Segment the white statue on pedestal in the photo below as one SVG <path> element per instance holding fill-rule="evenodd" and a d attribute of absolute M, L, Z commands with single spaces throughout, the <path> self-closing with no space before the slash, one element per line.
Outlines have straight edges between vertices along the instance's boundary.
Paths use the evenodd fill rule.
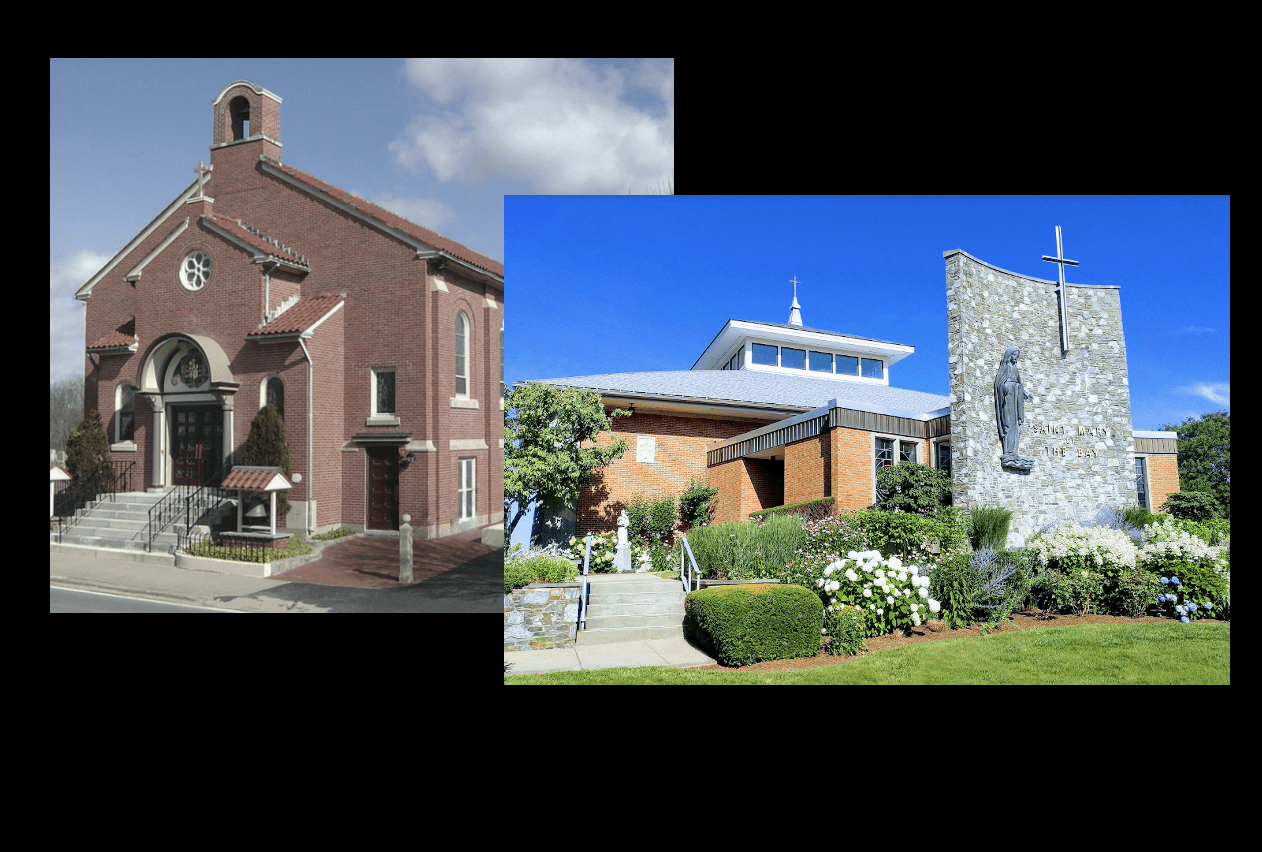
<path fill-rule="evenodd" d="M 617 548 L 615 555 L 615 569 L 620 572 L 632 570 L 631 550 L 628 542 L 627 531 L 629 524 L 629 519 L 624 509 L 618 517 Z"/>

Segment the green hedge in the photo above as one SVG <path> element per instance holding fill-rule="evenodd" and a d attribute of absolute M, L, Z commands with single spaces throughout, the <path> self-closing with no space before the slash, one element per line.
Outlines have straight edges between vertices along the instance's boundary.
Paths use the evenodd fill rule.
<path fill-rule="evenodd" d="M 822 604 L 817 594 L 802 587 L 766 584 L 745 584 L 704 589 L 688 594 L 685 601 L 685 623 L 688 630 L 709 648 L 716 661 L 725 666 L 734 667 L 761 661 L 815 656 L 820 648 L 824 619 Z"/>

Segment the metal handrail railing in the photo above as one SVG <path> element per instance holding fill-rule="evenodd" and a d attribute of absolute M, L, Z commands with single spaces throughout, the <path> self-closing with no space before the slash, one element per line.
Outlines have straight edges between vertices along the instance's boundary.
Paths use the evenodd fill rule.
<path fill-rule="evenodd" d="M 588 575 L 591 545 L 592 545 L 592 536 L 590 532 L 586 537 L 585 542 L 585 550 L 581 591 L 579 606 L 579 621 L 581 628 L 585 630 L 586 613 L 588 594 Z"/>
<path fill-rule="evenodd" d="M 191 522 L 189 515 L 191 507 L 201 499 L 206 488 L 215 487 L 213 484 L 200 485 L 194 492 L 192 486 L 177 486 L 149 510 L 149 521 L 147 533 L 146 551 L 151 551 L 153 539 L 183 515 L 185 522 L 185 533 L 190 528 Z M 209 483 L 219 483 L 230 470 L 234 463 L 230 457 L 210 479 Z"/>
<path fill-rule="evenodd" d="M 699 590 L 701 575 L 685 535 L 681 540 L 681 582 L 686 593 L 693 591 L 691 587 L 693 582 L 693 572 L 696 573 L 697 590 Z M 690 566 L 684 561 L 685 553 Z M 687 575 L 684 574 L 687 567 Z"/>

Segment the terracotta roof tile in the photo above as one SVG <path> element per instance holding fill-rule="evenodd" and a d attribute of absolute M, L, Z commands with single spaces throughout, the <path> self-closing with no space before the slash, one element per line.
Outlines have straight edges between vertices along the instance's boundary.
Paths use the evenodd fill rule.
<path fill-rule="evenodd" d="M 339 294 L 304 297 L 275 319 L 261 328 L 251 333 L 248 337 L 276 334 L 290 334 L 303 332 L 323 317 L 339 303 L 343 300 L 343 296 Z"/>
<path fill-rule="evenodd" d="M 137 345 L 138 339 L 133 335 L 126 335 L 118 331 L 112 331 L 97 340 L 89 344 L 86 348 L 89 350 L 104 349 L 122 347 L 131 347 Z"/>
<path fill-rule="evenodd" d="M 262 234 L 259 230 L 239 220 L 212 215 L 205 215 L 203 218 L 233 235 L 237 239 L 250 245 L 266 256 L 279 257 L 295 265 L 309 269 L 308 259 L 290 247 Z"/>
<path fill-rule="evenodd" d="M 229 474 L 225 477 L 220 487 L 225 488 L 235 488 L 251 490 L 262 490 L 277 477 L 287 485 L 291 485 L 284 476 L 281 468 L 273 466 L 244 466 L 238 465 L 233 467 Z"/>

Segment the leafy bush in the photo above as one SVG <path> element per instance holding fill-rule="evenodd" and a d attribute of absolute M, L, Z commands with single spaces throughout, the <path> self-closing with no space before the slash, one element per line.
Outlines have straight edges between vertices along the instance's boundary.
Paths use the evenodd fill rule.
<path fill-rule="evenodd" d="M 940 508 L 950 504 L 952 489 L 952 480 L 945 471 L 914 462 L 903 462 L 883 467 L 877 473 L 877 491 L 880 496 L 876 504 L 877 509 L 892 512 L 906 512 L 931 517 L 936 515 Z"/>
<path fill-rule="evenodd" d="M 966 551 L 968 546 L 967 518 L 957 508 L 945 507 L 934 517 L 902 512 L 894 513 L 877 510 L 867 510 L 854 513 L 857 521 L 865 531 L 874 548 L 887 557 L 896 555 L 904 560 L 922 562 L 930 558 L 925 555 L 924 546 L 929 541 L 939 541 L 943 557 L 955 551 Z"/>
<path fill-rule="evenodd" d="M 536 556 L 505 563 L 504 567 L 505 585 L 505 594 L 516 588 L 537 582 L 544 583 L 568 583 L 577 579 L 579 570 L 569 559 L 543 556 Z"/>
<path fill-rule="evenodd" d="M 982 579 L 972 564 L 970 554 L 960 553 L 942 561 L 930 574 L 929 595 L 941 602 L 942 618 L 952 629 L 972 623 L 982 597 Z"/>
<path fill-rule="evenodd" d="M 824 615 L 825 623 L 824 631 L 828 638 L 827 648 L 828 654 L 853 656 L 867 649 L 864 638 L 867 634 L 865 611 L 862 607 L 838 602 L 825 607 Z"/>
<path fill-rule="evenodd" d="M 712 499 L 717 494 L 719 489 L 697 482 L 694 477 L 679 498 L 679 517 L 692 526 L 705 526 L 711 522 L 715 508 Z"/>
<path fill-rule="evenodd" d="M 765 584 L 748 584 L 704 589 L 688 594 L 685 600 L 686 623 L 689 631 L 710 648 L 716 661 L 725 666 L 741 666 L 765 660 L 815 656 L 820 648 L 824 622 L 822 605 L 816 595 L 803 587 Z"/>
<path fill-rule="evenodd" d="M 1224 510 L 1221 504 L 1212 493 L 1200 491 L 1186 491 L 1181 493 L 1169 494 L 1164 505 L 1160 508 L 1176 518 L 1184 518 L 1196 521 L 1203 521 L 1211 519 L 1224 517 Z"/>
<path fill-rule="evenodd" d="M 835 508 L 835 497 L 825 497 L 812 500 L 775 507 L 751 513 L 749 516 L 752 521 L 761 521 L 774 515 L 791 514 L 796 515 L 806 521 L 820 521 L 832 515 Z"/>
<path fill-rule="evenodd" d="M 588 573 L 616 573 L 615 559 L 617 546 L 617 540 L 616 533 L 593 533 L 592 538 L 592 546 L 588 564 Z M 570 537 L 569 542 L 571 559 L 578 564 L 580 572 L 585 556 L 585 537 Z"/>
<path fill-rule="evenodd" d="M 1099 570 L 1074 568 L 1067 570 L 1052 569 L 1041 577 L 1041 586 L 1050 604 L 1048 608 L 1060 612 L 1068 612 L 1080 616 L 1092 611 L 1093 602 L 1098 606 L 1104 591 L 1105 576 Z"/>

